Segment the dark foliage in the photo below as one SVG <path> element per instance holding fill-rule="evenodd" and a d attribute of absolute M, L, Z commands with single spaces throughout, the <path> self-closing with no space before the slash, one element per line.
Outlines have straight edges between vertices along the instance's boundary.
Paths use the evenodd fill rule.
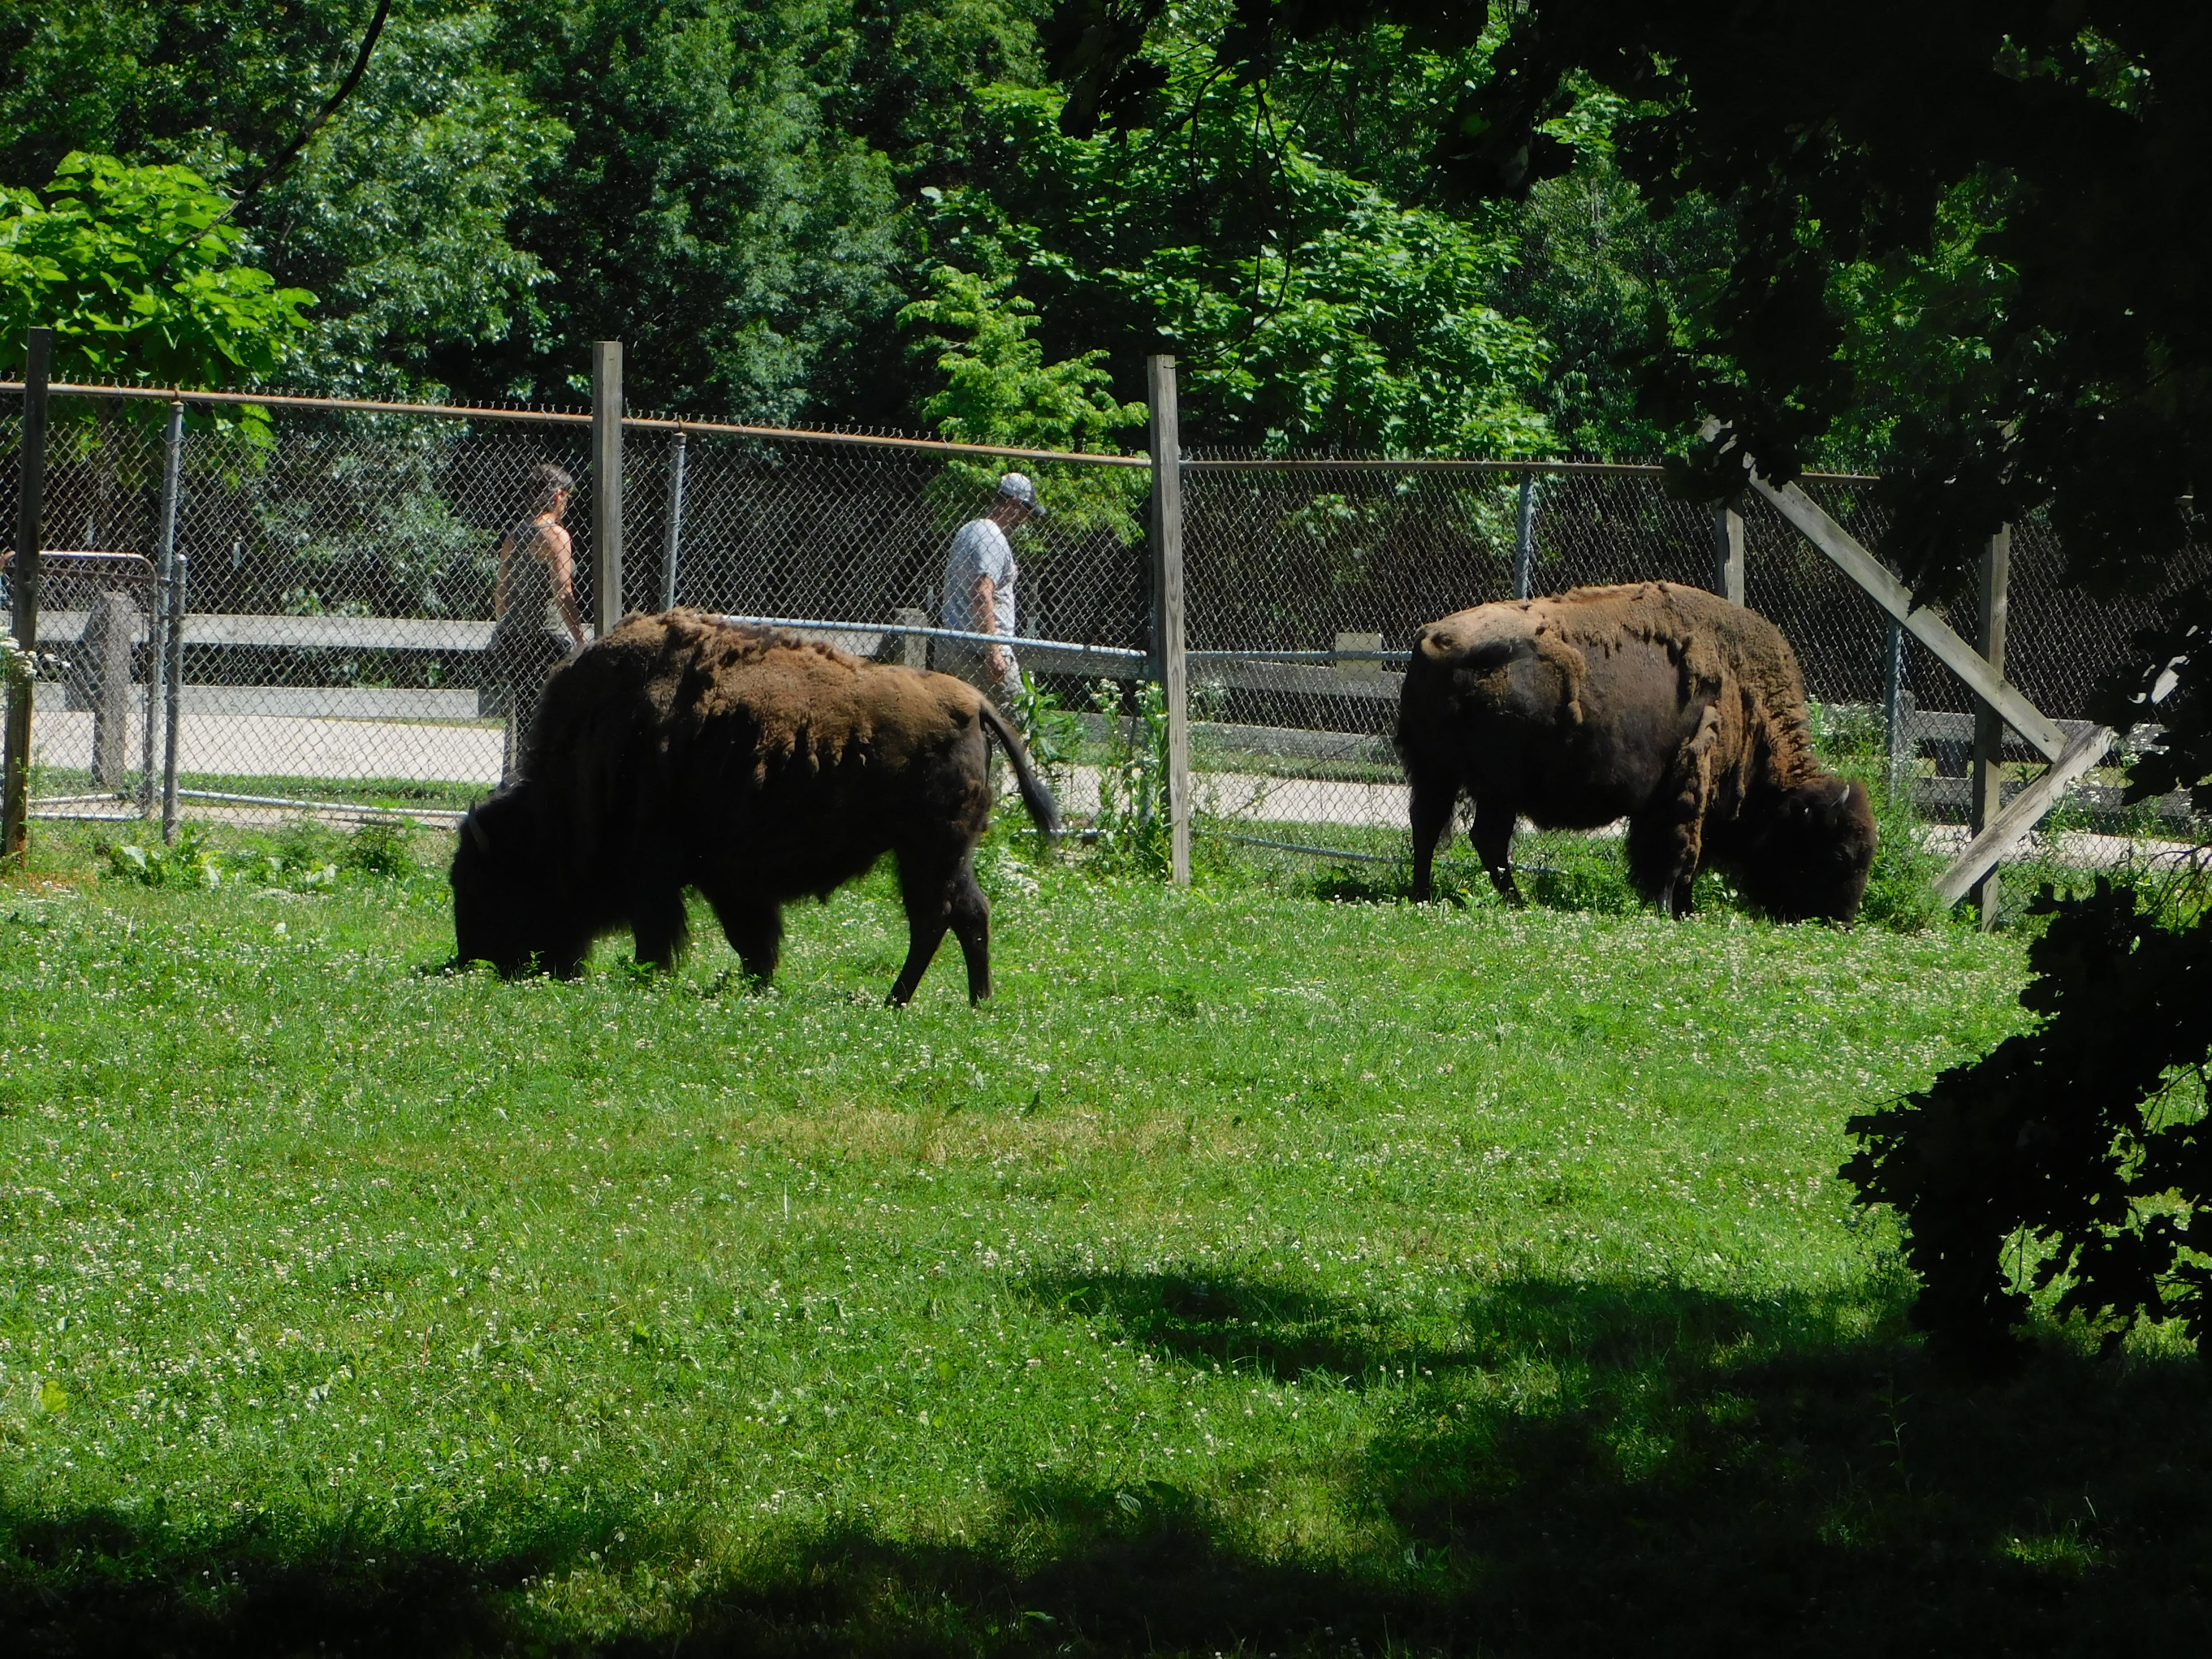
<path fill-rule="evenodd" d="M 1680 430 L 1710 414 L 1723 422 L 1694 479 L 1720 496 L 1745 452 L 1771 477 L 1787 477 L 1863 392 L 1842 353 L 1849 298 L 1831 283 L 1843 266 L 1929 253 L 1949 192 L 1975 180 L 1994 191 L 1998 209 L 1976 251 L 2002 274 L 1976 312 L 1954 319 L 1995 369 L 1954 408 L 1928 403 L 1900 439 L 1892 548 L 1917 586 L 1958 580 L 1979 543 L 2000 524 L 2046 510 L 2064 533 L 2077 576 L 2098 589 L 2136 591 L 2157 582 L 2190 532 L 2183 501 L 2212 456 L 2212 222 L 2178 209 L 2212 185 L 2212 16 L 2200 9 L 2116 0 L 2030 10 L 1984 0 L 1931 9 L 1899 1 L 1718 8 L 1677 0 L 1534 0 L 1517 9 L 1488 81 L 1468 89 L 1433 159 L 1439 188 L 1463 198 L 1519 196 L 1567 164 L 1563 147 L 1544 130 L 1592 82 L 1630 100 L 1616 138 L 1619 165 L 1656 213 L 1694 193 L 1732 206 L 1741 237 L 1725 285 L 1701 307 L 1699 338 L 1646 337 L 1638 366 L 1649 410 Z M 1243 50 L 1244 73 L 1261 76 L 1279 42 L 1343 35 L 1382 18 L 1448 44 L 1471 43 L 1488 23 L 1490 8 L 1408 0 L 1243 0 L 1224 57 Z M 1060 59 L 1102 110 L 1118 98 L 1110 62 Z"/>
<path fill-rule="evenodd" d="M 2064 1281 L 2057 1311 L 2084 1316 L 2114 1345 L 2139 1318 L 2179 1318 L 2201 1342 L 2212 1330 L 2212 1127 L 2200 1109 L 2208 1052 L 2212 1047 L 2212 911 L 2174 926 L 2131 886 L 2101 879 L 2093 896 L 2060 902 L 2046 887 L 2037 909 L 2052 922 L 2030 951 L 2036 975 L 2022 999 L 2044 1021 L 1976 1061 L 1950 1069 L 1899 1108 L 1852 1120 L 1864 1148 L 1844 1170 L 1867 1202 L 1893 1204 L 1907 1219 L 1907 1257 L 1924 1286 L 1913 1316 L 1949 1357 L 1974 1370 L 2003 1370 L 2020 1358 L 2029 1291 Z M 2031 1243 L 2036 1252 L 2031 1273 L 2020 1273 Z"/>

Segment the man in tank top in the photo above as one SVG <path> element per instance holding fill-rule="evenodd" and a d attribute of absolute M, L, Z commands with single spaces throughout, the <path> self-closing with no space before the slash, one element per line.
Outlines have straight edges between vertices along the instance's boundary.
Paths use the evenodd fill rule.
<path fill-rule="evenodd" d="M 535 469 L 537 490 L 532 516 L 507 533 L 499 544 L 494 629 L 489 651 L 490 678 L 508 693 L 509 708 L 504 775 L 512 778 L 550 669 L 584 644 L 584 633 L 573 589 L 572 539 L 561 523 L 574 489 L 570 474 L 548 462 Z"/>

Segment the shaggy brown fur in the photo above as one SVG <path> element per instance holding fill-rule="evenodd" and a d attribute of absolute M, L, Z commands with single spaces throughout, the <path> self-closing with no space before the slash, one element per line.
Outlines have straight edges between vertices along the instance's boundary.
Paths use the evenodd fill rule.
<path fill-rule="evenodd" d="M 1433 855 L 1463 789 L 1474 799 L 1473 843 L 1500 893 L 1518 901 L 1509 857 L 1514 827 L 1523 814 L 1544 828 L 1593 828 L 1626 816 L 1631 872 L 1644 893 L 1673 913 L 1687 909 L 1694 874 L 1710 864 L 1727 868 L 1753 901 L 1783 919 L 1856 917 L 1875 848 L 1875 828 L 1865 788 L 1821 769 L 1813 752 L 1799 665 L 1781 633 L 1759 615 L 1693 587 L 1649 583 L 1575 590 L 1559 597 L 1479 606 L 1426 625 L 1418 640 L 1403 689 L 1396 739 L 1411 784 L 1416 896 L 1429 896 Z"/>
<path fill-rule="evenodd" d="M 961 940 L 973 1000 L 988 996 L 988 902 L 975 881 L 971 856 L 990 812 L 987 742 L 996 740 L 1009 757 L 1030 813 L 1048 834 L 1059 829 L 1057 809 L 1011 728 L 978 691 L 947 676 L 862 661 L 830 646 L 682 611 L 629 620 L 553 674 L 514 782 L 468 815 L 451 871 L 459 959 L 489 961 L 509 976 L 537 966 L 562 975 L 575 971 L 596 936 L 628 925 L 642 962 L 672 965 L 685 944 L 684 888 L 702 893 L 749 973 L 765 980 L 777 964 L 785 902 L 830 892 L 895 851 L 910 927 L 910 950 L 890 1000 L 909 1000 L 949 927 Z"/>

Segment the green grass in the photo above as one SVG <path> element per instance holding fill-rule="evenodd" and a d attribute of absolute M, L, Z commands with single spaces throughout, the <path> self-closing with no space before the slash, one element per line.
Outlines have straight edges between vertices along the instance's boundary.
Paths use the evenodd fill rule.
<path fill-rule="evenodd" d="M 646 1651 L 1358 1651 L 2085 1650 L 2201 1638 L 2211 1522 L 2202 1370 L 2153 1343 L 2098 1368 L 2061 1340 L 2012 1389 L 1968 1393 L 1928 1372 L 1909 1334 L 1890 1236 L 1838 1183 L 1843 1121 L 2014 1028 L 2021 945 L 1965 931 L 1775 929 L 1721 909 L 1676 924 L 1637 911 L 1319 902 L 1310 882 L 1217 860 L 1191 893 L 1026 863 L 1013 836 L 988 846 L 999 998 L 971 1012 L 950 952 L 904 1012 L 879 1006 L 904 944 L 887 875 L 799 909 L 777 987 L 750 991 L 717 939 L 671 977 L 635 972 L 611 944 L 573 983 L 440 973 L 451 939 L 441 876 L 345 874 L 331 890 L 155 888 L 94 876 L 88 837 L 46 836 L 43 876 L 0 894 L 0 1613 L 33 1650 Z"/>

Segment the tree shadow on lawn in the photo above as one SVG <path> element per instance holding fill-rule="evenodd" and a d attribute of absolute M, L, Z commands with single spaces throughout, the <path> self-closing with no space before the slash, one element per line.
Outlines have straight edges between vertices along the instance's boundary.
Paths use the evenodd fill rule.
<path fill-rule="evenodd" d="M 614 1642 L 609 1651 L 756 1654 L 1193 1651 L 1589 1653 L 1727 1652 L 1762 1645 L 1796 1653 L 2188 1651 L 2212 1641 L 2212 1400 L 2194 1358 L 2092 1363 L 2053 1346 L 2017 1383 L 1978 1390 L 1943 1380 L 1897 1332 L 1893 1307 L 1802 1297 L 1737 1299 L 1680 1286 L 1512 1280 L 1484 1292 L 1425 1344 L 1395 1337 L 1360 1304 L 1236 1276 L 1102 1275 L 1032 1281 L 1032 1294 L 1180 1364 L 1395 1391 L 1388 1428 L 1358 1449 L 1317 1449 L 1315 1477 L 1366 1506 L 1378 1544 L 1364 1557 L 1322 1561 L 1255 1549 L 1227 1501 L 1156 1481 L 1138 1492 L 1046 1484 L 1007 1494 L 996 1532 L 964 1547 L 909 1547 L 860 1528 L 783 1540 L 720 1584 L 666 1607 L 655 1633 Z M 389 1538 L 278 1542 L 249 1534 L 185 1556 L 145 1522 L 0 1516 L 12 1542 L 0 1570 L 0 1629 L 18 1632 L 17 1652 L 576 1652 L 526 1612 L 518 1587 L 597 1551 L 635 1567 L 702 1551 L 647 1515 L 615 1511 L 480 1561 L 396 1547 Z M 212 1602 L 210 1571 L 235 1587 Z"/>

